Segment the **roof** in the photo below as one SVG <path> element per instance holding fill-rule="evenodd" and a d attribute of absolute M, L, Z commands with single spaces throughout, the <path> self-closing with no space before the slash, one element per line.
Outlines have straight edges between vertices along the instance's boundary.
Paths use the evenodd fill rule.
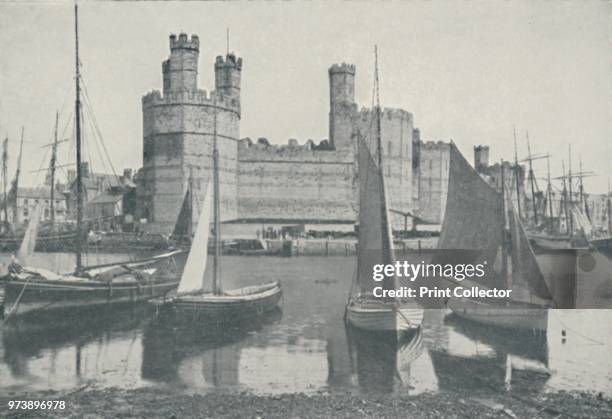
<path fill-rule="evenodd" d="M 50 199 L 50 186 L 41 186 L 37 187 L 19 187 L 18 190 L 17 197 L 20 198 L 45 199 Z M 63 199 L 60 193 L 56 191 L 56 199 Z"/>
<path fill-rule="evenodd" d="M 88 204 L 114 204 L 122 200 L 123 196 L 122 194 L 115 194 L 103 193 L 99 195 L 98 195 L 88 202 Z"/>

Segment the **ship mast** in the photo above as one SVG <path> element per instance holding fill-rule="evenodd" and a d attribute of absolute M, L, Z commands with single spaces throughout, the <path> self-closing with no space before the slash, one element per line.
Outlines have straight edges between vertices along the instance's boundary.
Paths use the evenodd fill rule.
<path fill-rule="evenodd" d="M 516 189 L 517 199 L 517 203 L 518 219 L 522 220 L 520 192 L 519 168 L 519 166 L 517 150 L 516 127 L 513 125 L 514 148 L 515 154 L 515 166 L 514 170 L 515 178 Z"/>
<path fill-rule="evenodd" d="M 535 187 L 534 183 L 535 183 L 532 160 L 533 161 L 530 148 L 530 144 L 528 131 L 526 131 L 527 145 L 528 150 L 529 168 L 529 174 L 531 190 L 534 221 L 535 226 L 539 225 L 538 224 L 538 220 L 537 205 L 535 193 Z"/>
<path fill-rule="evenodd" d="M 568 228 L 570 232 L 570 236 L 573 235 L 573 215 L 572 208 L 573 210 L 572 180 L 571 157 L 571 144 L 568 144 L 568 181 L 569 197 L 568 206 L 569 204 L 568 211 L 569 211 Z"/>
<path fill-rule="evenodd" d="M 551 181 L 550 168 L 550 157 L 547 157 L 547 189 L 548 195 L 549 219 L 549 223 L 550 233 L 554 235 L 554 224 L 553 205 L 552 203 L 553 197 Z"/>
<path fill-rule="evenodd" d="M 382 143 L 381 112 L 379 86 L 378 50 L 376 44 L 374 50 L 375 58 L 374 87 L 375 101 L 376 131 L 378 170 L 379 172 L 381 196 L 381 212 L 382 254 L 384 263 L 392 263 L 393 261 L 391 244 L 392 240 L 390 236 L 390 232 L 388 216 L 386 205 L 386 193 L 384 185 L 383 155 Z"/>
<path fill-rule="evenodd" d="M 50 220 L 52 225 L 54 224 L 55 218 L 54 194 L 55 182 L 55 176 L 57 155 L 58 135 L 58 126 L 59 114 L 56 110 L 56 116 L 54 134 L 54 142 L 52 148 L 52 152 L 50 166 Z"/>
<path fill-rule="evenodd" d="M 78 33 L 78 6 L 76 3 L 74 8 L 75 16 L 75 86 L 76 84 L 75 111 L 76 139 L 76 162 L 77 204 L 77 230 L 75 252 L 76 250 L 76 273 L 82 270 L 82 259 L 81 255 L 82 251 L 83 219 L 82 173 L 81 154 L 81 113 L 80 90 L 79 46 Z"/>
<path fill-rule="evenodd" d="M 3 194 L 4 206 L 3 210 L 4 214 L 4 223 L 8 225 L 8 212 L 7 189 L 7 175 L 8 153 L 8 137 L 6 137 L 3 143 L 2 162 L 3 187 Z"/>
<path fill-rule="evenodd" d="M 213 293 L 218 296 L 221 292 L 221 280 L 219 272 L 219 265 L 221 249 L 220 224 L 220 211 L 219 204 L 220 200 L 219 175 L 219 162 L 217 138 L 217 92 L 215 92 L 213 99 L 213 110 L 214 114 L 213 121 L 213 196 L 214 228 L 214 247 L 213 270 Z"/>
<path fill-rule="evenodd" d="M 610 195 L 610 178 L 608 178 L 608 234 L 612 234 L 612 195 Z"/>
<path fill-rule="evenodd" d="M 17 167 L 14 181 L 12 187 L 14 191 L 13 216 L 13 220 L 16 221 L 18 212 L 17 207 L 17 200 L 19 180 L 21 171 L 22 154 L 24 137 L 24 128 L 22 125 L 20 145 L 20 149 L 18 157 Z"/>

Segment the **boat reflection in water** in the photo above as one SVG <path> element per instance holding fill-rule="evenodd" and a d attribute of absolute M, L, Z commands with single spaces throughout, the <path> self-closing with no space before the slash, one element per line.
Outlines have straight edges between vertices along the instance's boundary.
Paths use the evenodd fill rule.
<path fill-rule="evenodd" d="M 451 339 L 447 348 L 436 348 L 429 351 L 440 390 L 488 394 L 506 391 L 521 392 L 541 392 L 549 379 L 547 335 L 542 333 L 520 333 L 473 322 L 451 315 L 446 318 L 445 322 L 455 333 L 450 335 Z"/>
<path fill-rule="evenodd" d="M 94 369 L 101 363 L 106 373 L 112 370 L 110 361 L 129 360 L 133 344 L 138 339 L 138 333 L 151 309 L 145 304 L 131 304 L 122 305 L 58 309 L 43 313 L 32 312 L 18 316 L 5 323 L 2 329 L 2 360 L 7 366 L 10 376 L 2 377 L 8 379 L 7 385 L 49 385 L 55 388 L 73 385 L 82 376 L 88 376 L 90 372 L 86 373 L 85 359 L 92 354 L 92 348 L 97 347 Z M 41 366 L 36 360 L 50 358 L 50 363 L 42 368 L 47 371 L 46 377 L 35 375 L 41 373 Z M 111 345 L 114 349 L 103 354 Z M 127 345 L 122 344 L 125 338 Z M 112 374 L 108 377 L 112 382 Z"/>
<path fill-rule="evenodd" d="M 175 312 L 166 312 L 152 319 L 144 329 L 143 340 L 143 353 L 141 371 L 142 378 L 163 383 L 173 383 L 189 387 L 239 387 L 239 367 L 243 340 L 248 336 L 280 321 L 283 312 L 278 307 L 273 310 L 247 321 L 224 322 L 222 327 L 203 329 L 195 328 L 187 323 L 177 321 Z"/>
<path fill-rule="evenodd" d="M 356 379 L 356 383 L 360 390 L 367 393 L 390 393 L 405 386 L 410 387 L 411 363 L 419 357 L 423 350 L 423 331 L 421 327 L 406 330 L 398 332 L 394 331 L 371 331 L 347 325 L 348 346 L 353 374 Z"/>

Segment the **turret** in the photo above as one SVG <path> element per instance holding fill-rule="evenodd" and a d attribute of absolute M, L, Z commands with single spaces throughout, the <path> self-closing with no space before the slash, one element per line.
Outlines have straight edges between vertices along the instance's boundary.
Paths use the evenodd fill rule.
<path fill-rule="evenodd" d="M 477 145 L 479 146 L 474 146 L 474 166 L 476 171 L 480 172 L 484 169 L 488 167 L 489 163 L 489 146 Z"/>
<path fill-rule="evenodd" d="M 215 64 L 215 90 L 219 93 L 230 98 L 231 99 L 236 100 L 238 105 L 240 100 L 241 77 L 242 63 L 242 59 L 236 57 L 232 52 L 226 55 L 225 59 L 221 56 L 217 56 Z"/>
<path fill-rule="evenodd" d="M 343 63 L 333 65 L 329 68 L 330 100 L 329 127 L 329 135 L 331 146 L 335 148 L 351 147 L 352 120 L 356 107 L 354 98 L 355 82 L 355 65 Z"/>
<path fill-rule="evenodd" d="M 199 51 L 199 39 L 197 35 L 192 35 L 190 40 L 186 33 L 181 33 L 178 37 L 172 33 L 169 44 L 171 53 L 169 58 L 162 63 L 163 81 L 163 90 L 164 94 L 171 92 L 188 91 L 193 91 L 197 89 L 197 71 Z"/>

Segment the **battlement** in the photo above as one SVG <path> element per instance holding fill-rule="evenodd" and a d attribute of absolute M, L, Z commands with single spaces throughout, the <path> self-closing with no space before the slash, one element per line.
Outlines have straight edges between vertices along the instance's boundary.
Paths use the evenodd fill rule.
<path fill-rule="evenodd" d="M 235 99 L 219 93 L 215 91 L 209 92 L 203 89 L 199 89 L 194 91 L 189 91 L 167 92 L 164 96 L 158 89 L 145 94 L 142 98 L 143 110 L 157 105 L 186 104 L 210 106 L 215 105 L 220 108 L 224 108 L 235 112 L 239 112 L 239 102 Z"/>
<path fill-rule="evenodd" d="M 342 63 L 340 64 L 333 64 L 329 69 L 329 74 L 347 73 L 353 75 L 355 75 L 356 69 L 355 64 Z"/>
<path fill-rule="evenodd" d="M 234 68 L 238 70 L 242 70 L 242 58 L 236 57 L 234 53 L 230 53 L 226 55 L 225 59 L 220 55 L 216 57 L 215 68 L 222 68 L 227 67 Z"/>
<path fill-rule="evenodd" d="M 193 33 L 190 40 L 187 34 L 181 33 L 178 37 L 174 34 L 170 35 L 170 50 L 179 49 L 187 49 L 192 50 L 199 51 L 199 37 Z"/>
<path fill-rule="evenodd" d="M 440 140 L 438 141 L 429 140 L 427 141 L 421 141 L 419 145 L 420 146 L 422 150 L 438 150 L 450 147 L 450 142 L 445 142 Z"/>
<path fill-rule="evenodd" d="M 413 114 L 403 109 L 397 108 L 383 108 L 381 112 L 381 119 L 405 119 L 413 122 Z M 366 121 L 374 115 L 374 109 L 370 108 L 362 107 L 359 111 L 358 116 L 362 121 Z"/>
<path fill-rule="evenodd" d="M 238 158 L 243 161 L 260 162 L 269 162 L 276 161 L 281 162 L 293 161 L 297 163 L 304 162 L 340 162 L 347 163 L 352 162 L 352 157 L 351 150 L 333 150 L 327 139 L 321 140 L 317 145 L 313 139 L 307 140 L 304 144 L 300 144 L 296 139 L 289 139 L 287 144 L 271 144 L 268 139 L 262 137 L 255 142 L 249 138 L 244 138 L 239 141 L 238 146 Z"/>

